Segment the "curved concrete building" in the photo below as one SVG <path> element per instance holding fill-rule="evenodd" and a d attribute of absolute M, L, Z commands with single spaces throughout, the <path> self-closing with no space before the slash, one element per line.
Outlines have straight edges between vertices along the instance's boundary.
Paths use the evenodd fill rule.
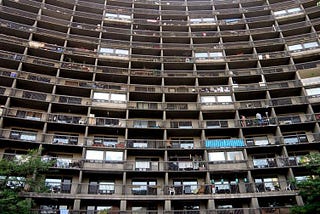
<path fill-rule="evenodd" d="M 304 204 L 295 186 L 289 184 L 292 179 L 303 180 L 313 175 L 301 165 L 301 157 L 312 152 L 319 152 L 320 90 L 320 45 L 319 41 L 320 23 L 320 8 L 316 0 L 84 0 L 0 0 L 0 81 L 1 129 L 0 150 L 2 158 L 14 156 L 18 158 L 29 149 L 41 148 L 44 161 L 50 159 L 56 161 L 45 178 L 48 191 L 44 193 L 25 193 L 25 197 L 32 197 L 35 201 L 35 213 L 76 213 L 80 214 L 107 213 L 166 214 L 253 214 L 288 213 L 291 206 Z"/>

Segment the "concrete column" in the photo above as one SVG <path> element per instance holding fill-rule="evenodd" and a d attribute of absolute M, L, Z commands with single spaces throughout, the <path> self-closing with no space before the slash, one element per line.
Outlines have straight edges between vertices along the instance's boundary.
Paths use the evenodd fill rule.
<path fill-rule="evenodd" d="M 120 211 L 121 211 L 125 212 L 127 209 L 127 201 L 125 200 L 121 200 L 120 205 Z"/>
<path fill-rule="evenodd" d="M 164 210 L 167 211 L 171 211 L 171 200 L 165 200 Z"/>
<path fill-rule="evenodd" d="M 256 214 L 260 214 L 260 212 L 258 200 L 257 198 L 251 198 L 251 203 L 250 207 L 254 209 L 252 213 Z"/>
<path fill-rule="evenodd" d="M 208 201 L 207 208 L 209 211 L 212 210 L 216 209 L 215 208 L 215 203 L 214 199 L 209 199 Z"/>
<path fill-rule="evenodd" d="M 80 205 L 80 201 L 81 200 L 78 199 L 74 200 L 73 209 L 74 210 L 80 210 L 81 209 Z M 85 209 L 86 209 L 86 208 L 85 207 Z"/>
<path fill-rule="evenodd" d="M 299 195 L 297 195 L 295 196 L 296 200 L 298 206 L 303 206 L 304 204 L 302 197 Z"/>

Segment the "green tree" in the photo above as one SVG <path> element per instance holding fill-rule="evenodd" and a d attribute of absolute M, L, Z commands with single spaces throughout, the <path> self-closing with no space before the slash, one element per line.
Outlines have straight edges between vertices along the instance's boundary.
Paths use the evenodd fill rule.
<path fill-rule="evenodd" d="M 291 209 L 291 213 L 296 214 L 307 214 L 320 213 L 320 154 L 318 153 L 313 153 L 311 154 L 306 156 L 302 159 L 302 163 L 305 164 L 306 168 L 310 170 L 312 176 L 304 181 L 294 183 L 299 189 L 299 193 L 302 197 L 306 205 L 302 206 L 296 206 Z"/>
<path fill-rule="evenodd" d="M 41 175 L 53 164 L 48 161 L 42 161 L 39 155 L 39 150 L 30 150 L 26 155 L 18 156 L 9 155 L 5 155 L 0 161 L 0 210 L 1 214 L 29 214 L 31 209 L 33 205 L 33 201 L 31 198 L 27 198 L 23 197 L 23 192 L 41 192 L 45 191 L 44 181 L 44 177 Z"/>

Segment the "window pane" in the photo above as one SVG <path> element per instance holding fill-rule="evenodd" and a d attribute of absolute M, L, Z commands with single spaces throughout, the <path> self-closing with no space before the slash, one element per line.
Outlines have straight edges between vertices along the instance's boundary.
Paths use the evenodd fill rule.
<path fill-rule="evenodd" d="M 239 160 L 243 160 L 244 158 L 243 159 L 243 155 L 242 151 L 237 151 L 233 152 L 227 152 L 227 159 L 230 160 L 235 160 L 233 161 Z"/>
<path fill-rule="evenodd" d="M 215 19 L 213 18 L 203 18 L 203 22 L 215 22 Z"/>
<path fill-rule="evenodd" d="M 117 18 L 118 15 L 117 14 L 107 13 L 104 15 L 109 18 Z"/>
<path fill-rule="evenodd" d="M 201 19 L 197 18 L 193 18 L 195 19 L 190 19 L 190 22 L 196 23 L 200 23 L 201 21 Z"/>
<path fill-rule="evenodd" d="M 312 96 L 312 95 L 316 95 L 320 94 L 320 88 L 313 88 L 309 89 L 306 89 L 307 95 Z"/>
<path fill-rule="evenodd" d="M 110 100 L 117 101 L 126 101 L 126 95 L 124 94 L 111 94 Z"/>
<path fill-rule="evenodd" d="M 115 52 L 115 54 L 124 55 L 128 55 L 129 51 L 128 53 L 128 50 L 126 50 L 116 49 Z"/>
<path fill-rule="evenodd" d="M 86 153 L 86 159 L 91 160 L 103 160 L 103 151 L 92 150 L 88 150 Z"/>
<path fill-rule="evenodd" d="M 296 13 L 301 11 L 301 8 L 291 8 L 293 9 L 288 9 L 287 12 L 290 13 Z"/>
<path fill-rule="evenodd" d="M 93 99 L 105 100 L 109 100 L 109 94 L 107 93 L 98 92 L 94 92 Z"/>
<path fill-rule="evenodd" d="M 225 161 L 225 157 L 224 152 L 210 152 L 209 155 L 209 161 Z"/>
<path fill-rule="evenodd" d="M 208 57 L 208 53 L 195 53 L 195 57 L 198 58 L 207 58 Z"/>
<path fill-rule="evenodd" d="M 292 45 L 288 47 L 290 51 L 299 50 L 303 48 L 301 44 L 297 44 L 299 45 Z"/>
<path fill-rule="evenodd" d="M 119 15 L 120 20 L 121 19 L 125 19 L 130 20 L 131 17 L 128 15 Z"/>
<path fill-rule="evenodd" d="M 107 151 L 106 154 L 106 160 L 111 161 L 122 161 L 123 159 L 123 152 L 117 152 L 111 151 Z"/>
<path fill-rule="evenodd" d="M 213 57 L 222 57 L 223 56 L 222 52 L 213 52 L 208 54 L 210 55 L 208 56 Z"/>
<path fill-rule="evenodd" d="M 274 14 L 276 16 L 280 16 L 286 14 L 286 11 L 284 10 L 280 10 L 282 11 L 275 11 Z"/>
<path fill-rule="evenodd" d="M 230 96 L 217 96 L 217 102 L 232 102 L 232 97 Z"/>
<path fill-rule="evenodd" d="M 114 51 L 114 49 L 108 48 L 100 48 L 100 51 L 98 52 L 103 53 L 107 53 L 112 54 Z"/>
<path fill-rule="evenodd" d="M 303 44 L 304 48 L 311 48 L 318 47 L 318 43 L 316 42 L 308 42 L 310 43 L 305 43 Z"/>
<path fill-rule="evenodd" d="M 215 100 L 215 96 L 201 96 L 201 103 L 208 103 L 215 102 L 216 98 Z"/>

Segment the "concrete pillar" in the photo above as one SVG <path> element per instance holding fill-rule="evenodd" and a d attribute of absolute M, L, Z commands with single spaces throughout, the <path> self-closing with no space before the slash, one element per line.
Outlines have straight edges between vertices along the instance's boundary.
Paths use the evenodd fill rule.
<path fill-rule="evenodd" d="M 304 204 L 302 197 L 299 195 L 297 195 L 295 196 L 296 200 L 298 206 L 303 206 Z"/>
<path fill-rule="evenodd" d="M 215 208 L 215 203 L 214 199 L 209 199 L 208 201 L 207 208 L 209 211 L 216 209 Z"/>
<path fill-rule="evenodd" d="M 120 205 L 120 210 L 121 212 L 125 212 L 127 209 L 127 201 L 125 200 L 121 200 Z"/>
<path fill-rule="evenodd" d="M 250 207 L 253 208 L 253 212 L 252 213 L 256 214 L 260 214 L 260 212 L 258 200 L 257 198 L 251 198 L 251 203 Z"/>
<path fill-rule="evenodd" d="M 73 210 L 77 211 L 75 210 L 80 210 L 81 209 L 80 205 L 80 201 L 81 200 L 78 199 L 74 200 L 73 209 Z"/>
<path fill-rule="evenodd" d="M 166 211 L 170 211 L 171 209 L 171 200 L 165 200 L 164 210 Z"/>

